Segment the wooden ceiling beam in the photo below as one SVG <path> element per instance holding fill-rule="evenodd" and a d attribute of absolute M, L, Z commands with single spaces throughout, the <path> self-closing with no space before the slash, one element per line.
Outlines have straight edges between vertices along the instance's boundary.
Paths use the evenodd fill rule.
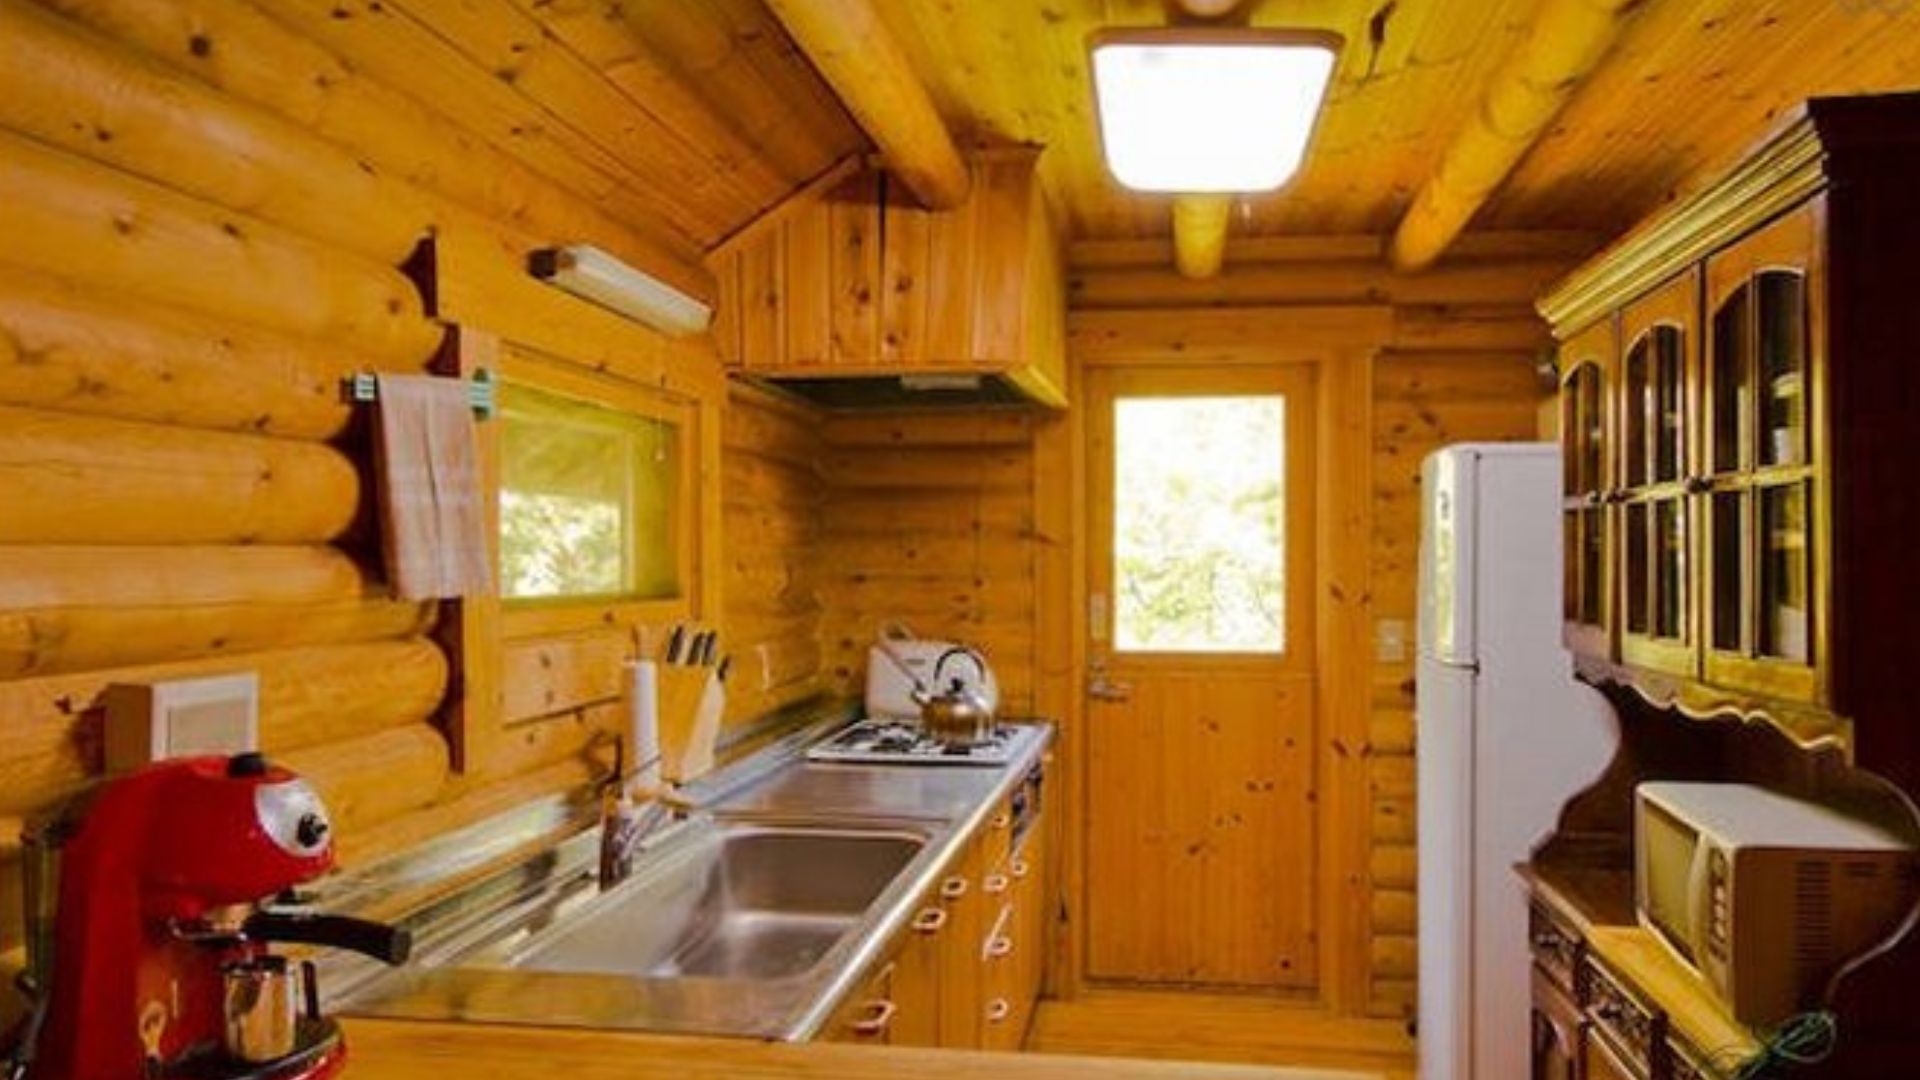
<path fill-rule="evenodd" d="M 1466 125 L 1444 152 L 1439 166 L 1418 191 L 1395 232 L 1388 252 L 1395 267 L 1403 271 L 1421 270 L 1437 260 L 1541 136 L 1581 84 L 1605 57 L 1640 0 L 1545 0 L 1527 34 L 1493 74 L 1480 101 Z"/>
<path fill-rule="evenodd" d="M 923 204 L 934 209 L 951 208 L 967 199 L 971 175 L 926 89 L 912 68 L 906 53 L 879 16 L 872 0 L 768 0 L 769 7 L 880 151 L 889 169 L 899 177 Z"/>
<path fill-rule="evenodd" d="M 1175 197 L 1172 212 L 1175 264 L 1181 275 L 1191 279 L 1209 279 L 1220 272 L 1225 254 L 1233 197 L 1226 194 L 1188 194 Z"/>

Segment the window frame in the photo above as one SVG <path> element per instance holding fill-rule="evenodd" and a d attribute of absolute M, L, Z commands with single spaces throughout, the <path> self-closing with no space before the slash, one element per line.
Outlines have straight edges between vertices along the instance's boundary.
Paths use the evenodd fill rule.
<path fill-rule="evenodd" d="M 674 548 L 675 594 L 669 597 L 648 598 L 619 594 L 542 597 L 505 597 L 503 574 L 499 581 L 502 626 L 507 639 L 625 625 L 652 625 L 689 618 L 698 606 L 701 502 L 700 479 L 704 443 L 699 402 L 656 388 L 593 372 L 517 343 L 502 342 L 498 364 L 500 381 L 552 396 L 672 424 L 676 430 L 676 464 L 669 530 Z M 492 497 L 497 501 L 503 488 L 497 476 Z M 501 527 L 496 520 L 493 540 L 497 552 Z"/>

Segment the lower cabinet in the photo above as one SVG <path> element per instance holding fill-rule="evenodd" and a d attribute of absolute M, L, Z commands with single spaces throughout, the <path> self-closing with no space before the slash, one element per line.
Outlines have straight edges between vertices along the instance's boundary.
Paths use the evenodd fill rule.
<path fill-rule="evenodd" d="M 1588 1080 L 1646 1080 L 1647 1074 L 1639 1070 L 1629 1063 L 1624 1055 L 1616 1052 L 1605 1038 L 1590 1038 L 1585 1041 L 1583 1068 L 1579 1075 Z"/>
<path fill-rule="evenodd" d="M 965 1049 L 1019 1050 L 1024 1044 L 1044 975 L 1043 829 L 1035 818 L 1016 839 L 1010 803 L 1004 802 L 920 904 L 884 967 L 849 997 L 824 1034 L 833 1041 Z"/>
<path fill-rule="evenodd" d="M 898 1044 L 901 1018 L 897 994 L 897 964 L 889 963 L 864 983 L 846 1001 L 828 1024 L 825 1037 L 830 1041 L 868 1043 L 878 1045 Z"/>

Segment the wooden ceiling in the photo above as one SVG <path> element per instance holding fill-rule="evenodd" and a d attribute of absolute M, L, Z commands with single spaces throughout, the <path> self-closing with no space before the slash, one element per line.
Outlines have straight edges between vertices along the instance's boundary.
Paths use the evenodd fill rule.
<path fill-rule="evenodd" d="M 254 0 L 264 12 L 301 30 L 354 68 L 423 100 L 540 173 L 663 242 L 689 261 L 846 155 L 871 147 L 761 0 Z M 1644 0 L 1618 45 L 1474 223 L 1477 228 L 1571 228 L 1613 233 L 1754 143 L 1782 110 L 1810 94 L 1920 87 L 1920 0 Z M 1251 0 L 1243 9 L 1254 24 L 1335 29 L 1348 45 L 1308 166 L 1288 189 L 1235 207 L 1235 236 L 1388 232 L 1473 108 L 1490 74 L 1525 29 L 1540 0 Z M 1020 141 L 1048 145 L 1043 174 L 1075 238 L 1157 238 L 1169 232 L 1167 199 L 1129 194 L 1110 179 L 1100 157 L 1084 45 L 1095 28 L 1168 22 L 1164 0 L 873 0 L 962 142 Z"/>
<path fill-rule="evenodd" d="M 1920 87 L 1920 0 L 1645 0 L 1614 51 L 1479 218 L 1476 227 L 1619 230 L 1656 205 L 1677 186 L 1731 160 L 1761 136 L 1779 111 L 1812 94 Z M 1308 163 L 1294 183 L 1276 195 L 1245 200 L 1236 212 L 1235 234 L 1377 233 L 1391 229 L 1480 95 L 1491 72 L 1527 25 L 1539 0 L 1251 0 L 1246 9 L 1255 25 L 1315 27 L 1341 32 L 1348 46 Z M 1097 27 L 1164 23 L 1167 7 L 1156 0 L 1044 0 L 986 3 L 955 0 L 887 0 L 881 5 L 961 138 L 1008 138 L 1047 144 L 1049 176 L 1078 237 L 1153 237 L 1168 233 L 1168 200 L 1130 194 L 1110 180 L 1100 159 L 1085 61 L 1085 39 Z"/>

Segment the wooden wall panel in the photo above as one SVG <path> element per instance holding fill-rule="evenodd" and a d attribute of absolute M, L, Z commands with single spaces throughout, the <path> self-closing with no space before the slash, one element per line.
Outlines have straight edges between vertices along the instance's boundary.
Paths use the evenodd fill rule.
<path fill-rule="evenodd" d="M 863 689 L 867 650 L 882 623 L 899 620 L 920 636 L 953 639 L 978 646 L 993 665 L 1000 682 L 1003 714 L 1018 715 L 1034 711 L 1037 667 L 1037 562 L 1042 548 L 1035 529 L 1035 441 L 1040 418 L 1026 409 L 832 414 L 823 421 L 826 492 L 821 547 L 825 679 L 837 691 L 856 695 Z"/>
<path fill-rule="evenodd" d="M 722 585 L 725 644 L 734 659 L 729 685 L 728 720 L 732 724 L 747 723 L 771 710 L 812 696 L 823 688 L 820 641 L 823 487 L 820 471 L 820 419 L 815 409 L 740 385 L 731 395 L 724 427 L 722 470 L 726 538 Z"/>

